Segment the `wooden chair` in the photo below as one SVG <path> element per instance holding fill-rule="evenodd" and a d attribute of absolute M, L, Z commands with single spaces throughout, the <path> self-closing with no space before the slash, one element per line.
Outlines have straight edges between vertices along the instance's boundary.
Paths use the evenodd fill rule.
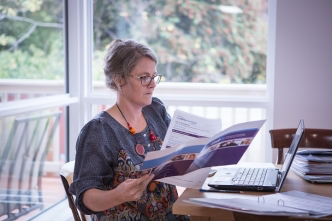
<path fill-rule="evenodd" d="M 53 138 L 58 126 L 62 112 L 59 111 L 35 116 L 24 117 L 15 119 L 12 126 L 4 148 L 0 156 L 0 216 L 7 216 L 6 221 L 14 220 L 36 209 L 43 209 L 42 182 L 42 177 L 44 165 L 48 152 L 51 147 Z"/>
<path fill-rule="evenodd" d="M 70 185 L 73 181 L 73 176 L 75 161 L 71 161 L 67 163 L 66 163 L 60 168 L 59 173 L 60 176 L 66 193 L 70 209 L 71 209 L 73 216 L 75 221 L 87 221 L 87 219 L 84 214 L 77 209 L 74 202 L 74 198 L 72 194 L 69 191 L 69 187 Z"/>
<path fill-rule="evenodd" d="M 299 148 L 323 148 L 332 149 L 332 129 L 320 129 L 306 128 L 303 137 L 299 146 Z M 282 164 L 284 157 L 283 148 L 289 148 L 297 128 L 289 128 L 287 129 L 273 129 L 269 131 L 270 133 L 272 148 L 277 148 L 278 150 L 277 160 L 277 164 Z"/>

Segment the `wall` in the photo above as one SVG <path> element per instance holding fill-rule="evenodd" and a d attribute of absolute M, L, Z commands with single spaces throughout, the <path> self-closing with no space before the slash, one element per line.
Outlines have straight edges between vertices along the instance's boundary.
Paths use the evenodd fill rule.
<path fill-rule="evenodd" d="M 332 0 L 294 0 L 290 1 L 286 0 L 277 0 L 276 5 L 275 53 L 274 68 L 274 89 L 272 93 L 273 111 L 273 124 L 269 126 L 274 128 L 297 127 L 300 118 L 303 118 L 307 128 L 328 128 L 332 129 L 332 30 Z"/>

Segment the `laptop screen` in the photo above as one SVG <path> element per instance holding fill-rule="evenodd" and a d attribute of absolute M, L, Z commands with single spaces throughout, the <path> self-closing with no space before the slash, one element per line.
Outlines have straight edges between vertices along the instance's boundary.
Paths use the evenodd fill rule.
<path fill-rule="evenodd" d="M 285 159 L 281 169 L 280 170 L 280 177 L 278 186 L 276 190 L 279 192 L 284 181 L 290 168 L 292 162 L 296 153 L 302 138 L 304 133 L 305 128 L 304 125 L 304 121 L 301 119 L 298 127 L 295 134 L 291 144 L 287 153 L 285 157 Z"/>

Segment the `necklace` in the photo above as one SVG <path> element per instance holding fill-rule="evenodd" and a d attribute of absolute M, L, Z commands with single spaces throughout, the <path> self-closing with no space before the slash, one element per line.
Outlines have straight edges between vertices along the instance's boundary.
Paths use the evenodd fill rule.
<path fill-rule="evenodd" d="M 136 137 L 134 136 L 136 143 L 135 150 L 138 155 L 143 156 L 144 156 L 145 153 L 145 149 L 143 145 L 138 143 Z M 136 134 L 136 130 L 132 127 L 126 119 L 122 112 L 117 103 L 116 104 L 116 105 L 127 124 L 129 132 L 133 135 Z M 143 111 L 142 113 L 148 127 L 149 131 L 149 137 L 152 142 L 155 142 L 157 139 L 156 137 L 150 128 L 148 122 L 145 117 Z M 156 188 L 159 183 L 158 181 L 153 181 L 149 183 L 147 188 L 149 192 L 153 192 Z M 162 141 L 158 136 L 158 138 L 159 145 L 162 145 Z M 154 147 L 153 143 L 152 146 L 153 150 L 157 150 Z"/>
<path fill-rule="evenodd" d="M 131 126 L 127 120 L 126 119 L 122 112 L 117 103 L 116 104 L 116 105 L 120 112 L 127 124 L 129 131 L 132 135 L 136 134 L 136 130 L 132 127 Z M 149 129 L 149 137 L 152 142 L 155 142 L 156 141 L 156 137 L 150 128 L 148 122 L 145 117 L 143 113 L 142 111 L 142 113 L 144 118 L 146 122 Z"/>

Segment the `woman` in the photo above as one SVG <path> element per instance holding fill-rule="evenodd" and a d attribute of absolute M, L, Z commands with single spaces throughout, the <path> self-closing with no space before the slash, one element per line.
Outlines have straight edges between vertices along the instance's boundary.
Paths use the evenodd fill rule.
<path fill-rule="evenodd" d="M 92 214 L 92 220 L 190 220 L 187 216 L 172 215 L 172 205 L 178 197 L 175 186 L 159 182 L 150 182 L 155 175 L 142 174 L 138 171 L 144 160 L 145 154 L 150 151 L 155 151 L 160 149 L 170 122 L 170 118 L 162 102 L 158 99 L 152 97 L 153 92 L 161 77 L 156 72 L 157 59 L 152 50 L 143 45 L 130 40 L 113 40 L 106 54 L 104 71 L 106 78 L 106 85 L 117 92 L 117 102 L 108 109 L 100 113 L 83 127 L 77 141 L 77 150 L 75 162 L 74 182 L 70 186 L 70 192 L 76 195 L 76 204 L 79 209 L 86 214 Z"/>

